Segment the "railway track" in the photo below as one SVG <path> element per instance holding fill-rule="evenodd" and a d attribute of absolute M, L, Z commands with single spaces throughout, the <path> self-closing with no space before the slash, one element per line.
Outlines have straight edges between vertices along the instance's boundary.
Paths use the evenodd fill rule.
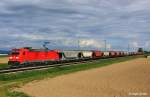
<path fill-rule="evenodd" d="M 41 66 L 43 65 L 35 66 L 26 67 L 14 68 L 8 68 L 0 69 L 0 74 L 5 74 L 14 73 L 26 71 L 37 70 L 48 69 L 49 68 L 60 67 L 73 65 L 87 63 L 92 62 L 97 60 L 89 60 L 87 61 L 75 62 L 65 63 L 59 64 L 45 65 Z"/>
<path fill-rule="evenodd" d="M 90 60 L 92 59 L 88 60 L 84 61 L 86 60 L 82 61 L 74 62 L 60 63 L 62 64 L 58 63 L 47 65 L 39 65 L 27 67 L 23 67 L 17 68 L 18 67 L 14 68 L 11 68 L 11 67 L 0 69 L 0 74 L 7 74 L 21 72 L 25 71 L 38 70 L 46 69 L 50 68 L 61 67 L 67 66 L 80 64 L 89 63 L 95 62 L 100 60 L 104 60 L 113 59 L 117 57 L 112 57 L 114 58 L 110 57 L 108 58 L 100 58 L 92 60 Z"/>

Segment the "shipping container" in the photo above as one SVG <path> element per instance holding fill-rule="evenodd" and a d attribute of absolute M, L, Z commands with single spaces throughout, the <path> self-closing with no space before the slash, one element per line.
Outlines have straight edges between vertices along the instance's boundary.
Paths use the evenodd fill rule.
<path fill-rule="evenodd" d="M 64 54 L 65 58 L 79 58 L 80 52 L 81 51 L 62 51 Z"/>
<path fill-rule="evenodd" d="M 84 57 L 92 57 L 93 52 L 91 51 L 82 51 L 83 58 Z"/>
<path fill-rule="evenodd" d="M 116 52 L 116 56 L 120 56 L 120 52 L 118 51 L 114 51 Z"/>
<path fill-rule="evenodd" d="M 103 54 L 105 56 L 110 56 L 110 55 L 109 51 L 104 51 Z"/>
<path fill-rule="evenodd" d="M 92 53 L 93 58 L 103 57 L 101 56 L 103 56 L 103 52 L 99 51 L 93 51 L 93 55 Z"/>
<path fill-rule="evenodd" d="M 129 52 L 128 53 L 127 51 L 123 53 L 127 56 L 129 55 Z"/>
<path fill-rule="evenodd" d="M 116 56 L 116 52 L 114 51 L 110 51 L 109 53 L 111 57 L 115 57 Z"/>

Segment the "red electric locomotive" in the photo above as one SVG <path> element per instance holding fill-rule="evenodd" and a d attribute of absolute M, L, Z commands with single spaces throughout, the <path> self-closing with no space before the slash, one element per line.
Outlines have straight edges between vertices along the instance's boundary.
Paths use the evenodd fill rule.
<path fill-rule="evenodd" d="M 13 49 L 10 55 L 8 64 L 15 65 L 23 64 L 26 65 L 24 64 L 40 63 L 44 62 L 47 63 L 45 62 L 49 63 L 48 62 L 60 60 L 61 56 L 60 53 L 61 52 L 57 50 L 53 50 L 39 49 L 34 49 L 27 47 L 23 48 L 17 49 Z"/>

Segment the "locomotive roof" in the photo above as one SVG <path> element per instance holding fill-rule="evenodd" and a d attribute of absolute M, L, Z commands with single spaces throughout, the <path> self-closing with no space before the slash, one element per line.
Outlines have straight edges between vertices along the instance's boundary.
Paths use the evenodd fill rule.
<path fill-rule="evenodd" d="M 52 50 L 40 48 L 39 49 L 30 47 L 25 47 L 22 49 L 28 49 L 30 51 L 52 51 Z"/>

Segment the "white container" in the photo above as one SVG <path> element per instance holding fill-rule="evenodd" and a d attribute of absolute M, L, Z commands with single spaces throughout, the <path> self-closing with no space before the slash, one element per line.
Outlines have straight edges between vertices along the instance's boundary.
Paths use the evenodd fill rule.
<path fill-rule="evenodd" d="M 78 51 L 63 51 L 66 58 L 78 58 L 78 56 L 80 52 Z"/>
<path fill-rule="evenodd" d="M 128 52 L 124 52 L 125 55 L 128 55 Z"/>
<path fill-rule="evenodd" d="M 83 57 L 92 57 L 92 53 L 94 52 L 90 51 L 82 51 Z"/>
<path fill-rule="evenodd" d="M 104 56 L 109 56 L 111 54 L 109 52 L 105 51 L 103 53 Z"/>

